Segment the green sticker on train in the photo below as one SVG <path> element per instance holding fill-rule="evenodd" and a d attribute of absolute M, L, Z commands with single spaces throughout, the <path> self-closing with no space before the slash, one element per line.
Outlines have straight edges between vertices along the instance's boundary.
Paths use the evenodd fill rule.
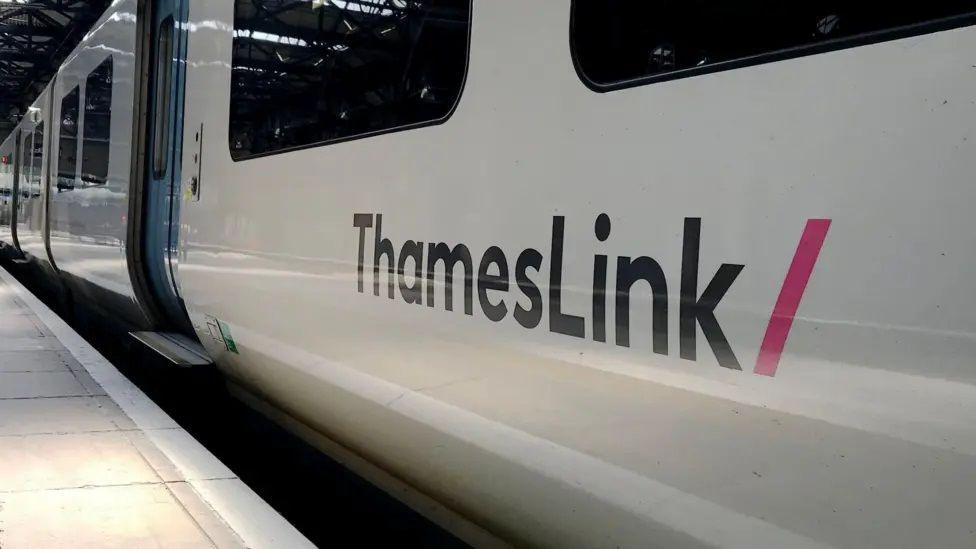
<path fill-rule="evenodd" d="M 224 322 L 218 319 L 217 318 L 218 325 L 225 345 L 228 351 L 239 354 L 236 344 L 231 334 L 229 326 Z"/>
<path fill-rule="evenodd" d="M 230 327 L 224 322 L 214 317 L 207 315 L 207 323 L 212 338 L 218 341 L 222 341 L 228 351 L 239 354 L 238 349 L 231 333 Z"/>

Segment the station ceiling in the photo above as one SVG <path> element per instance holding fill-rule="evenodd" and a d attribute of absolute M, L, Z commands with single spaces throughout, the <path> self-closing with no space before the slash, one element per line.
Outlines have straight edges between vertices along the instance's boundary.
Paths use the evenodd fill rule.
<path fill-rule="evenodd" d="M 16 125 L 27 108 L 43 89 L 62 62 L 110 4 L 111 0 L 0 0 L 0 140 L 4 139 Z"/>

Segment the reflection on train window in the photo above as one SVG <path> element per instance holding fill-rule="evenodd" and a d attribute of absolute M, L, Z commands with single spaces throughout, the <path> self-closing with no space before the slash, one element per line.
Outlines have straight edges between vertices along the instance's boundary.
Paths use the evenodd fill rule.
<path fill-rule="evenodd" d="M 31 172 L 29 182 L 29 196 L 34 197 L 39 197 L 41 192 L 41 183 L 44 154 L 44 123 L 40 121 L 35 128 L 33 135 L 31 161 Z"/>
<path fill-rule="evenodd" d="M 18 186 L 20 196 L 26 198 L 30 196 L 30 185 L 33 150 L 33 146 L 32 133 L 24 132 L 21 147 L 21 161 L 19 177 L 20 180 Z"/>
<path fill-rule="evenodd" d="M 112 57 L 109 57 L 94 70 L 86 79 L 85 96 L 84 129 L 82 143 L 82 182 L 86 185 L 100 185 L 106 182 L 108 175 L 109 162 L 113 67 Z"/>
<path fill-rule="evenodd" d="M 56 187 L 59 192 L 74 189 L 77 175 L 77 142 L 79 115 L 79 89 L 77 86 L 62 99 L 60 114 L 60 136 L 58 158 L 58 167 Z"/>
<path fill-rule="evenodd" d="M 2 164 L 2 173 L 7 174 L 11 174 L 15 173 L 15 159 L 13 154 L 4 154 L 0 160 L 0 164 Z M 9 204 L 7 197 L 11 196 L 12 192 L 12 178 L 4 178 L 0 180 L 0 196 L 4 196 L 3 205 Z M 9 225 L 8 216 L 8 210 L 0 210 L 0 226 L 5 226 Z"/>
<path fill-rule="evenodd" d="M 163 178 L 167 172 L 170 148 L 169 143 L 171 115 L 170 113 L 172 92 L 174 31 L 174 17 L 168 15 L 160 25 L 156 48 L 154 99 L 152 154 L 153 177 L 157 179 Z"/>
<path fill-rule="evenodd" d="M 788 2 L 765 0 L 746 2 L 687 0 L 573 0 L 571 39 L 577 67 L 588 84 L 599 89 L 605 89 L 708 72 L 868 43 L 972 23 L 976 9 L 972 0 L 932 0 L 925 2 L 840 2 L 836 1 Z"/>
<path fill-rule="evenodd" d="M 280 0 L 236 0 L 230 115 L 230 150 L 234 160 L 445 120 L 459 99 L 466 70 L 471 0 L 340 0 L 284 3 Z"/>

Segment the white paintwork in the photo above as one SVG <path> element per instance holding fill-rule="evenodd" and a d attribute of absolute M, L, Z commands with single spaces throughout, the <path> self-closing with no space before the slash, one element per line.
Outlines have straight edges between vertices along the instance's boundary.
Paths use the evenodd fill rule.
<path fill-rule="evenodd" d="M 52 266 L 86 284 L 83 294 L 95 288 L 100 296 L 115 295 L 130 303 L 128 310 L 139 311 L 131 281 L 126 256 L 134 99 L 136 28 L 136 0 L 116 0 L 112 4 L 69 56 L 51 82 L 34 102 L 31 111 L 18 126 L 23 139 L 29 140 L 36 123 L 43 122 L 45 130 L 42 174 L 39 185 L 34 185 L 17 205 L 17 241 L 29 261 L 41 266 L 45 276 L 54 276 Z M 58 190 L 56 184 L 60 143 L 57 133 L 61 117 L 61 101 L 76 85 L 80 88 L 78 128 L 84 127 L 86 78 L 110 54 L 114 60 L 109 174 L 105 185 L 78 186 L 73 190 Z M 9 213 L 0 217 L 0 239 L 11 242 Z M 76 174 L 79 179 L 82 166 L 82 133 L 79 129 Z M 14 150 L 14 133 L 4 142 L 1 151 Z M 25 172 L 21 170 L 20 187 L 25 190 L 30 183 Z M 0 185 L 8 185 L 0 174 Z"/>
<path fill-rule="evenodd" d="M 115 2 L 86 35 L 84 39 L 60 68 L 54 85 L 53 120 L 60 120 L 61 99 L 77 86 L 81 89 L 79 128 L 84 128 L 86 81 L 89 74 L 111 54 L 113 61 L 113 86 L 108 179 L 104 185 L 82 186 L 64 192 L 52 191 L 50 205 L 50 239 L 51 253 L 59 269 L 103 290 L 134 300 L 125 251 L 129 202 L 134 96 L 136 32 L 136 0 L 122 0 Z M 82 166 L 81 135 L 79 130 L 77 173 L 79 179 Z M 57 158 L 60 141 L 55 139 L 53 156 Z"/>
<path fill-rule="evenodd" d="M 199 337 L 228 377 L 315 431 L 502 538 L 520 544 L 558 546 L 787 546 L 970 547 L 976 544 L 976 318 L 970 280 L 976 257 L 969 214 L 976 195 L 972 130 L 976 112 L 975 29 L 965 28 L 603 94 L 587 90 L 574 71 L 567 39 L 570 1 L 547 0 L 527 9 L 512 0 L 476 2 L 468 79 L 457 112 L 442 125 L 235 163 L 230 159 L 227 135 L 234 2 L 192 2 L 184 128 L 204 127 L 201 200 L 182 204 L 179 285 Z M 552 216 L 566 216 L 563 310 L 587 317 L 586 340 L 550 333 L 547 315 L 536 329 L 486 319 L 475 300 L 473 316 L 464 315 L 458 276 L 454 312 L 445 311 L 439 284 L 435 309 L 372 296 L 372 230 L 366 231 L 366 293 L 357 293 L 358 230 L 352 226 L 353 213 L 383 214 L 383 233 L 397 250 L 406 239 L 468 245 L 476 262 L 492 244 L 504 249 L 511 265 L 527 246 L 544 253 L 543 269 L 530 275 L 546 296 Z M 59 79 L 82 78 L 103 59 L 102 49 L 117 48 L 109 192 L 52 196 L 51 247 L 58 267 L 111 292 L 130 297 L 123 217 L 127 207 L 132 103 L 129 58 L 135 42 L 131 0 L 119 0 L 59 73 Z M 593 342 L 589 315 L 593 254 L 609 255 L 611 285 L 616 257 L 648 255 L 661 263 L 670 289 L 669 357 L 651 353 L 648 290 L 638 284 L 631 300 L 631 348 L 613 345 L 614 300 L 607 304 L 608 343 Z M 716 313 L 744 371 L 720 369 L 699 330 L 696 362 L 677 358 L 682 221 L 702 217 L 699 293 L 722 262 L 746 265 Z M 832 225 L 774 379 L 751 374 L 763 332 L 807 219 L 831 218 Z M 229 353 L 207 328 L 211 316 L 229 325 L 240 354 Z M 607 243 L 593 238 L 594 218 L 605 211 L 614 224 Z M 192 130 L 184 136 L 184 167 L 197 150 Z M 513 286 L 506 303 L 529 305 Z M 105 205 L 104 216 L 85 217 L 92 204 Z"/>
<path fill-rule="evenodd" d="M 6 351 L 26 340 L 35 341 L 39 349 L 18 351 L 16 356 L 1 357 L 22 365 L 14 371 L 0 371 L 0 440 L 0 516 L 5 528 L 0 533 L 0 545 L 13 547 L 78 545 L 106 547 L 144 546 L 286 548 L 312 547 L 311 543 L 166 414 L 65 323 L 5 271 L 0 268 L 0 342 Z M 74 383 L 52 387 L 46 378 L 59 374 Z"/>
<path fill-rule="evenodd" d="M 976 45 L 976 32 L 968 28 L 604 94 L 588 91 L 574 72 L 567 42 L 569 2 L 552 0 L 525 9 L 511 1 L 476 2 L 468 81 L 456 114 L 444 125 L 235 163 L 229 157 L 227 134 L 233 1 L 192 4 L 185 127 L 205 126 L 202 201 L 183 203 L 180 284 L 198 334 L 229 376 L 323 433 L 512 542 L 554 546 L 787 546 L 972 546 L 976 498 L 976 379 L 973 305 L 968 277 L 976 260 L 969 222 L 976 159 L 970 138 L 976 81 L 969 53 Z M 492 324 L 475 304 L 474 316 L 444 311 L 440 292 L 434 310 L 371 295 L 371 231 L 367 231 L 366 294 L 356 291 L 357 234 L 352 215 L 383 213 L 383 234 L 398 248 L 406 240 L 468 244 L 476 261 L 491 244 L 504 248 L 511 264 L 523 248 L 534 247 L 547 257 L 535 280 L 546 295 L 552 215 L 567 216 L 563 309 L 588 316 L 593 253 L 615 256 L 651 255 L 663 266 L 671 290 L 670 357 L 651 354 L 649 307 L 644 287 L 634 291 L 630 349 L 550 333 L 545 315 L 541 327 L 525 331 L 510 318 Z M 746 372 L 721 369 L 699 333 L 698 362 L 677 359 L 677 319 L 683 218 L 703 218 L 699 292 L 722 262 L 746 265 L 716 314 Z M 807 218 L 834 220 L 775 379 L 750 374 L 767 321 Z M 205 314 L 228 323 L 241 354 L 228 353 L 207 331 Z M 593 238 L 593 220 L 603 211 L 613 219 L 613 233 L 604 245 Z M 195 149 L 186 135 L 184 166 Z"/>

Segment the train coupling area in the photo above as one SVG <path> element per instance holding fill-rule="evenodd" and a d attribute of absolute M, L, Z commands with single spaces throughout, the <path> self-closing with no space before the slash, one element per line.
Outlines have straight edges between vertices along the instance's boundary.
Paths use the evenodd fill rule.
<path fill-rule="evenodd" d="M 24 547 L 312 547 L 311 543 L 152 401 L 88 343 L 9 274 L 0 267 L 0 548 L 9 549 Z"/>

